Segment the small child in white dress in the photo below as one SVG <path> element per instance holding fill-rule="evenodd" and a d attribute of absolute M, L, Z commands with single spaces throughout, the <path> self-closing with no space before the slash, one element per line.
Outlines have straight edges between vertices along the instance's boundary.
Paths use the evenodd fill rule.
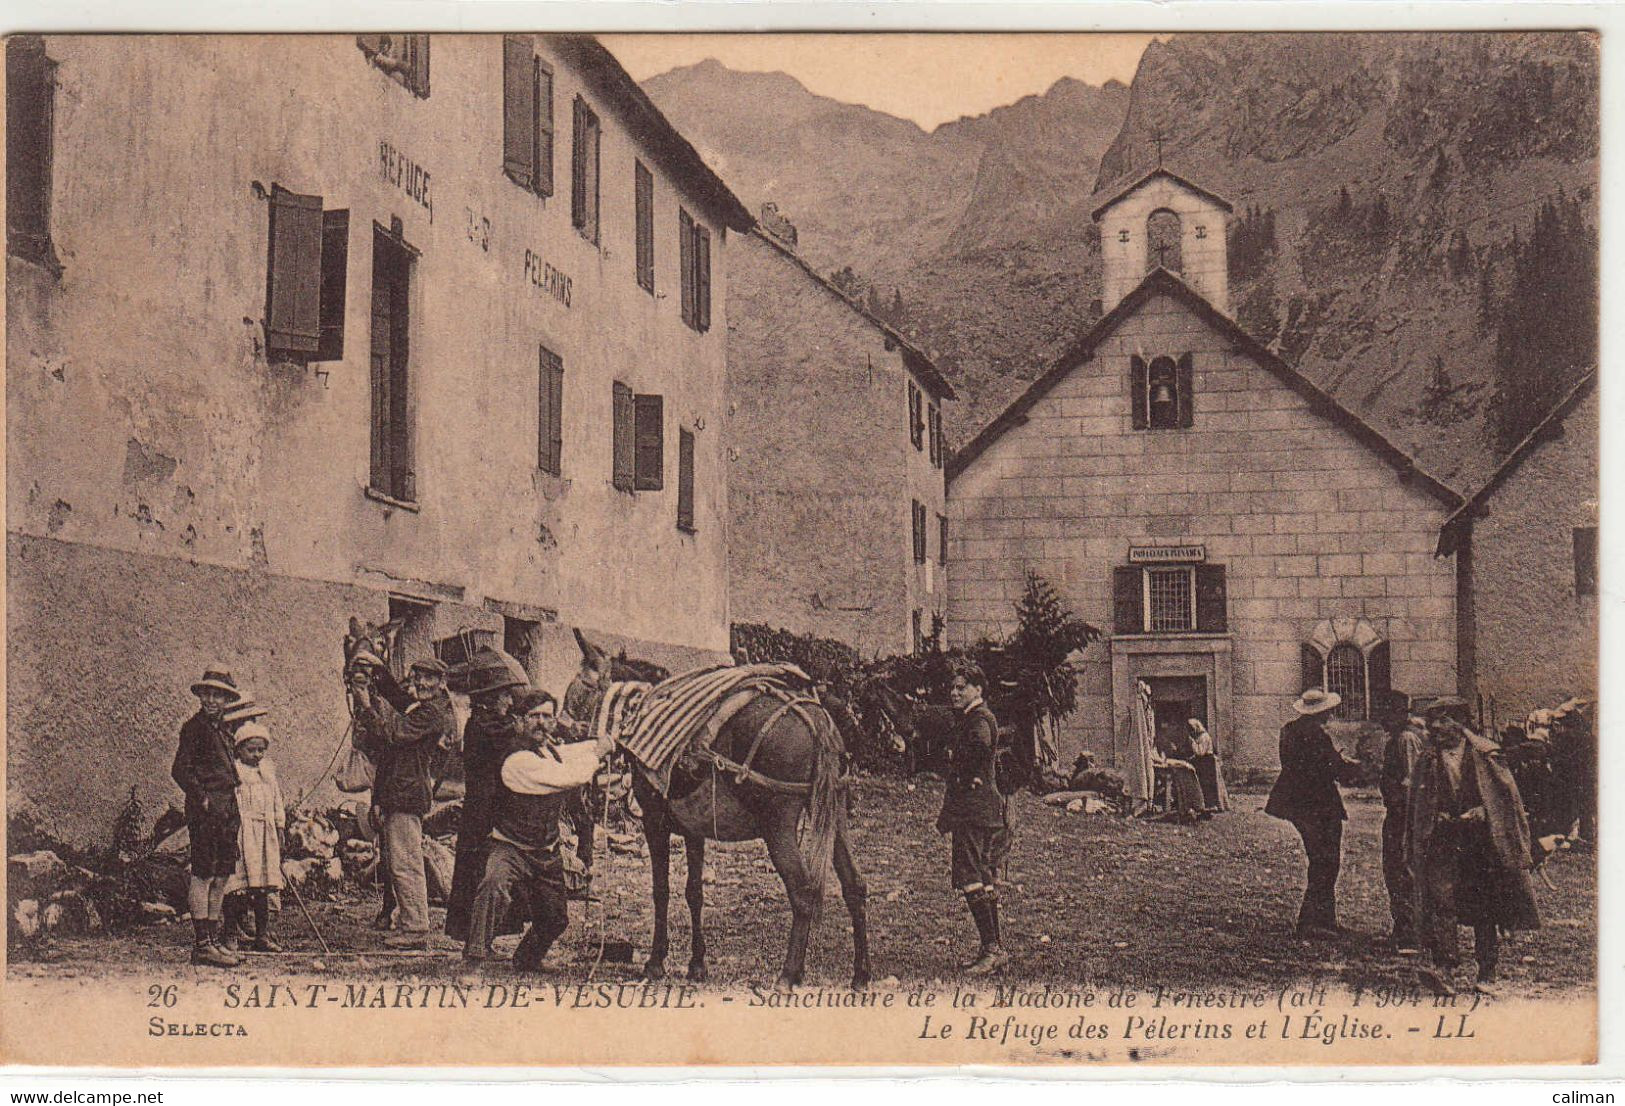
<path fill-rule="evenodd" d="M 235 734 L 235 750 L 239 783 L 236 792 L 241 819 L 240 860 L 227 886 L 226 920 L 222 928 L 232 940 L 237 936 L 245 906 L 251 907 L 255 921 L 255 938 L 249 948 L 264 952 L 278 952 L 282 949 L 270 936 L 270 896 L 283 887 L 281 837 L 285 821 L 284 800 L 273 761 L 266 755 L 270 739 L 267 728 L 255 720 L 245 723 Z"/>

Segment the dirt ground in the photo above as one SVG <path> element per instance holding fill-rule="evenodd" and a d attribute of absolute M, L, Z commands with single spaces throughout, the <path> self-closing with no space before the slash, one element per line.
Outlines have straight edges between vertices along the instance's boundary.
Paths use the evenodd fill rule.
<path fill-rule="evenodd" d="M 1339 895 L 1341 920 L 1352 932 L 1338 941 L 1300 941 L 1290 931 L 1305 874 L 1301 848 L 1290 826 L 1262 814 L 1263 794 L 1237 794 L 1233 811 L 1192 827 L 1098 815 L 1069 815 L 1024 794 L 1014 801 L 1015 843 L 1003 901 L 1005 937 L 1013 959 L 1006 978 L 1073 985 L 1202 988 L 1315 977 L 1353 987 L 1414 983 L 1417 959 L 1396 957 L 1379 946 L 1389 922 L 1380 868 L 1380 805 L 1373 793 L 1351 793 Z M 942 786 L 937 781 L 859 780 L 853 851 L 868 881 L 870 930 L 876 979 L 912 982 L 955 978 L 956 963 L 974 950 L 974 930 L 961 901 L 947 886 L 947 845 L 932 828 Z M 290 895 L 277 926 L 285 953 L 252 955 L 232 975 L 249 981 L 332 974 L 398 979 L 458 979 L 468 973 L 450 941 L 427 953 L 389 953 L 370 924 L 377 896 L 355 891 L 336 901 L 308 904 L 332 952 L 324 953 Z M 785 897 L 760 843 L 708 846 L 706 923 L 711 986 L 732 987 L 775 978 L 790 919 Z M 1508 994 L 1535 996 L 1592 989 L 1595 977 L 1596 873 L 1590 854 L 1562 853 L 1548 867 L 1556 890 L 1536 880 L 1544 928 L 1515 936 L 1503 949 L 1502 979 Z M 605 850 L 600 837 L 596 902 L 572 904 L 572 927 L 549 957 L 547 976 L 566 981 L 631 979 L 647 951 L 652 922 L 647 862 L 641 855 Z M 11 964 L 14 976 L 73 978 L 214 972 L 188 966 L 190 926 L 174 924 L 117 936 L 65 941 L 55 962 Z M 846 914 L 832 880 L 809 960 L 808 983 L 839 984 L 849 978 L 851 947 Z M 684 861 L 681 847 L 674 848 L 671 968 L 680 973 L 688 958 L 688 913 L 682 898 Z M 603 937 L 635 944 L 637 965 L 601 963 L 597 953 Z M 483 969 L 493 978 L 512 974 L 505 961 Z M 1462 930 L 1463 953 L 1471 949 L 1471 934 Z M 515 941 L 497 944 L 505 957 Z"/>

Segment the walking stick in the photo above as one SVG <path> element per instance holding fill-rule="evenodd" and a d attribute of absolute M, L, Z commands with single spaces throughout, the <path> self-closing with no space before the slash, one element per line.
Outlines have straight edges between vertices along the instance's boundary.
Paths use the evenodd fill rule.
<path fill-rule="evenodd" d="M 319 928 L 315 922 L 298 890 L 297 885 L 290 880 L 287 885 L 307 922 L 321 945 L 324 955 L 332 956 L 332 952 Z"/>

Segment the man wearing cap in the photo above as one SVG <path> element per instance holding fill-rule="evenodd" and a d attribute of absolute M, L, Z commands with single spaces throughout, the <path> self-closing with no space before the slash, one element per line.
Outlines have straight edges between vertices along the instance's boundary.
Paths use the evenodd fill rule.
<path fill-rule="evenodd" d="M 1414 889 L 1407 852 L 1409 786 L 1414 769 L 1423 752 L 1426 727 L 1422 718 L 1410 714 L 1402 699 L 1390 708 L 1387 727 L 1391 734 L 1384 748 L 1380 787 L 1385 813 L 1381 834 L 1383 874 L 1388 895 L 1393 926 L 1391 938 L 1396 951 L 1414 954 L 1418 948 L 1415 924 Z"/>
<path fill-rule="evenodd" d="M 546 691 L 528 691 L 520 696 L 515 708 L 523 720 L 523 737 L 502 762 L 487 864 L 472 910 L 463 957 L 476 963 L 492 957 L 491 942 L 503 929 L 517 901 L 527 904 L 531 925 L 514 953 L 513 966 L 519 970 L 537 971 L 550 947 L 568 925 L 568 901 L 559 849 L 559 821 L 569 795 L 589 782 L 613 746 L 613 738 L 559 744 L 556 699 Z"/>
<path fill-rule="evenodd" d="M 1531 859 L 1528 823 L 1516 785 L 1496 745 L 1467 729 L 1467 704 L 1451 696 L 1430 702 L 1424 710 L 1430 740 L 1413 773 L 1409 799 L 1410 816 L 1409 855 L 1416 888 L 1418 924 L 1435 966 L 1426 978 L 1441 995 L 1455 993 L 1449 975 L 1458 963 L 1458 924 L 1475 929 L 1476 991 L 1493 995 L 1499 954 L 1499 931 L 1540 926 L 1529 874 Z"/>
<path fill-rule="evenodd" d="M 191 876 L 187 897 L 194 928 L 193 964 L 234 968 L 242 959 L 219 946 L 226 883 L 237 865 L 240 822 L 236 796 L 238 781 L 232 744 L 223 716 L 229 704 L 239 698 L 235 678 L 222 666 L 211 666 L 191 688 L 201 708 L 181 727 L 178 749 L 172 767 L 172 777 L 185 794 L 185 813 L 189 832 Z"/>
<path fill-rule="evenodd" d="M 465 792 L 459 821 L 452 886 L 446 912 L 445 933 L 457 942 L 467 940 L 470 911 L 484 871 L 493 827 L 493 806 L 499 789 L 501 765 L 520 735 L 519 721 L 510 713 L 516 694 L 526 689 L 529 683 L 492 650 L 481 650 L 470 667 L 468 691 L 471 710 L 464 728 L 461 754 L 464 766 Z"/>
<path fill-rule="evenodd" d="M 430 925 L 422 836 L 422 819 L 431 806 L 432 768 L 437 749 L 452 739 L 456 728 L 450 700 L 445 688 L 446 665 L 431 657 L 412 663 L 409 673 L 409 690 L 412 700 L 403 711 L 397 709 L 369 682 L 365 702 L 355 716 L 356 743 L 376 764 L 372 803 L 382 828 L 383 853 L 396 902 L 398 933 L 385 939 L 386 947 L 417 950 L 426 947 Z"/>
<path fill-rule="evenodd" d="M 1307 887 L 1296 924 L 1300 936 L 1337 936 L 1336 885 L 1340 868 L 1342 827 L 1346 814 L 1337 783 L 1354 781 L 1359 764 L 1341 755 L 1324 726 L 1342 699 L 1337 693 L 1311 688 L 1292 704 L 1297 717 L 1282 727 L 1279 741 L 1281 769 L 1265 807 L 1265 813 L 1290 822 L 1302 837 L 1308 861 Z"/>

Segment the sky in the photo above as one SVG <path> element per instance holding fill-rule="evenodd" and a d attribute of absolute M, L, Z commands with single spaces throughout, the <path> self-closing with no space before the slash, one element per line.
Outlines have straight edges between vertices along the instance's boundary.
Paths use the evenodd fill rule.
<path fill-rule="evenodd" d="M 1029 94 L 1041 94 L 1064 75 L 1098 86 L 1113 78 L 1129 84 L 1150 34 L 943 34 L 658 34 L 598 36 L 637 81 L 712 57 L 734 70 L 789 73 L 814 93 L 909 119 L 928 129 L 966 115 L 979 115 Z"/>

